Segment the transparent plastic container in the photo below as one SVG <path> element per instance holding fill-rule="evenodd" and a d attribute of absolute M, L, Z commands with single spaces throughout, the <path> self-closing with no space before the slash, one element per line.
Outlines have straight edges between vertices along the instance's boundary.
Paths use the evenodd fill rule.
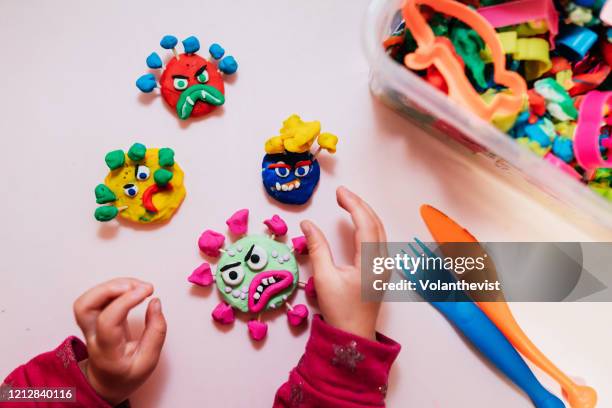
<path fill-rule="evenodd" d="M 364 28 L 364 43 L 371 70 L 370 77 L 370 89 L 381 101 L 433 135 L 460 150 L 472 160 L 540 201 L 545 205 L 592 233 L 609 236 L 612 231 L 612 204 L 592 191 L 585 185 L 571 177 L 518 143 L 507 135 L 458 104 L 387 55 L 382 44 L 401 20 L 400 10 L 403 0 L 372 0 L 366 14 Z"/>

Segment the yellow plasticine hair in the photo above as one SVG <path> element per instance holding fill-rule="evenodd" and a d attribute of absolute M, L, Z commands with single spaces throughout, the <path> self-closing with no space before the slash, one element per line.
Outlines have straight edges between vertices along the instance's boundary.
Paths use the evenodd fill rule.
<path fill-rule="evenodd" d="M 268 139 L 265 143 L 265 149 L 266 153 L 271 154 L 275 154 L 284 153 L 285 149 L 283 142 L 283 140 L 281 136 L 275 136 L 273 137 Z"/>
<path fill-rule="evenodd" d="M 320 122 L 316 121 L 306 122 L 302 121 L 300 117 L 296 114 L 292 115 L 283 122 L 283 126 L 280 131 L 281 136 L 286 150 L 293 153 L 301 153 L 309 151 L 312 145 L 319 134 L 321 129 Z"/>
<path fill-rule="evenodd" d="M 319 121 L 312 121 L 308 122 L 302 121 L 298 115 L 293 114 L 284 121 L 279 135 L 269 138 L 265 144 L 265 151 L 269 154 L 277 154 L 286 152 L 297 153 L 309 152 L 313 144 L 317 139 L 320 146 L 331 153 L 335 153 L 338 137 L 329 133 L 320 134 L 321 129 L 321 125 Z"/>
<path fill-rule="evenodd" d="M 317 142 L 321 148 L 322 148 L 328 151 L 329 153 L 334 154 L 336 151 L 336 146 L 338 141 L 338 137 L 336 135 L 329 133 L 322 133 L 318 138 Z"/>

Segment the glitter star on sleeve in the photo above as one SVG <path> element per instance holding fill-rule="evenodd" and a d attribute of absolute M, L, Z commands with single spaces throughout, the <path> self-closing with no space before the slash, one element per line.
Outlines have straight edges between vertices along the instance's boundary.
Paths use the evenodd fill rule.
<path fill-rule="evenodd" d="M 355 341 L 351 341 L 348 345 L 345 346 L 333 345 L 334 355 L 331 362 L 333 366 L 338 366 L 345 367 L 353 373 L 356 369 L 357 364 L 366 358 L 357 350 L 357 344 Z"/>

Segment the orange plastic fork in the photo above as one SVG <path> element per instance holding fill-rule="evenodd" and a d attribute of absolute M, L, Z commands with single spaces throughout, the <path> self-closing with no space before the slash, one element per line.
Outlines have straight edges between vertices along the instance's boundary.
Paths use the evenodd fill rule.
<path fill-rule="evenodd" d="M 476 302 L 481 309 L 506 337 L 516 349 L 533 363 L 539 367 L 557 381 L 561 387 L 564 395 L 572 408 L 591 408 L 596 406 L 597 400 L 597 392 L 591 387 L 578 385 L 557 367 L 535 346 L 516 321 L 505 301 L 501 299 L 496 302 Z M 422 205 L 420 211 L 421 215 L 435 241 L 439 244 L 457 242 L 479 242 L 473 235 L 445 214 L 430 205 Z"/>

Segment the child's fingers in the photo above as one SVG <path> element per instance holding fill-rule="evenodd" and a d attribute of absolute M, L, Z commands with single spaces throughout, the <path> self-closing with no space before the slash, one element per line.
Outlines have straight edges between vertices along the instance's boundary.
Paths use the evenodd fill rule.
<path fill-rule="evenodd" d="M 113 300 L 129 290 L 140 282 L 131 278 L 117 278 L 98 285 L 88 290 L 75 301 L 73 308 L 76 321 L 86 337 L 94 331 L 95 327 L 96 319 L 101 309 Z"/>
<path fill-rule="evenodd" d="M 350 208 L 359 207 L 369 216 L 369 222 L 378 234 L 381 242 L 386 241 L 386 233 L 382 222 L 379 217 L 366 201 L 365 201 L 359 196 L 344 186 L 340 186 L 337 190 L 337 199 L 339 205 L 350 213 L 351 213 Z"/>
<path fill-rule="evenodd" d="M 309 221 L 301 221 L 300 226 L 306 237 L 309 257 L 313 264 L 314 273 L 317 274 L 327 273 L 335 268 L 327 239 L 315 224 Z"/>
<path fill-rule="evenodd" d="M 340 186 L 337 191 L 337 196 L 340 195 L 346 196 L 350 201 L 350 199 L 354 200 L 360 204 L 367 212 L 376 225 L 378 232 L 382 232 L 384 238 L 384 228 L 383 224 L 378 215 L 365 200 L 355 193 L 350 190 L 344 186 Z"/>
<path fill-rule="evenodd" d="M 385 238 L 384 230 L 378 218 L 364 201 L 345 187 L 340 187 L 337 191 L 337 196 L 338 204 L 350 214 L 355 228 L 354 242 L 355 250 L 355 265 L 358 266 L 361 262 L 361 242 L 379 242 Z"/>
<path fill-rule="evenodd" d="M 107 345 L 113 345 L 123 337 L 124 329 L 124 323 L 130 310 L 142 302 L 153 293 L 153 285 L 144 283 L 118 297 L 107 306 L 99 315 L 96 324 L 96 337 L 100 342 L 102 346 Z"/>
<path fill-rule="evenodd" d="M 151 370 L 156 366 L 165 340 L 167 329 L 166 321 L 161 308 L 161 302 L 158 298 L 154 298 L 149 302 L 146 313 L 145 320 L 145 328 L 142 336 L 140 340 L 136 364 L 143 372 L 147 372 Z"/>

